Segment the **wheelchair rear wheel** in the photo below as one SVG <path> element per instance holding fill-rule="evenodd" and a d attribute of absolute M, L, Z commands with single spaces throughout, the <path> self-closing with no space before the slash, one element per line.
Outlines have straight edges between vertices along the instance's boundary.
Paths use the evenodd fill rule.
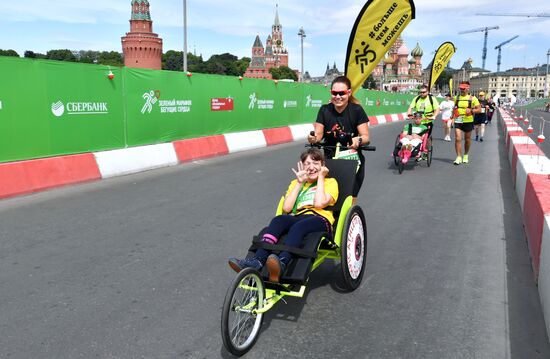
<path fill-rule="evenodd" d="M 254 344 L 258 337 L 261 327 L 263 314 L 259 314 L 255 311 L 262 308 L 265 294 L 265 290 L 264 283 L 259 272 L 251 268 L 246 268 L 239 273 L 227 291 L 224 302 L 222 313 L 221 327 L 224 346 L 231 353 L 238 356 L 245 354 Z"/>
<path fill-rule="evenodd" d="M 353 206 L 347 214 L 342 234 L 341 255 L 341 266 L 345 284 L 347 290 L 355 290 L 360 284 L 365 271 L 367 251 L 367 236 L 365 218 L 362 209 L 358 206 Z"/>

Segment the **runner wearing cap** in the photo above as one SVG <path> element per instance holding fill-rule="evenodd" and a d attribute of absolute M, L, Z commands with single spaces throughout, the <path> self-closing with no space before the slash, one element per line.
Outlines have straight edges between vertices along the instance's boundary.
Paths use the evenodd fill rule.
<path fill-rule="evenodd" d="M 489 109 L 489 103 L 485 96 L 485 92 L 481 91 L 479 93 L 479 101 L 481 109 L 481 112 L 474 115 L 475 137 L 475 141 L 479 141 L 483 142 L 483 139 L 485 130 L 485 126 L 488 120 L 487 113 Z"/>
<path fill-rule="evenodd" d="M 454 97 L 455 108 L 453 116 L 455 125 L 455 148 L 457 156 L 454 162 L 455 165 L 459 165 L 462 163 L 468 163 L 469 159 L 468 155 L 471 143 L 471 132 L 474 127 L 474 123 L 473 114 L 481 112 L 480 104 L 477 98 L 469 94 L 470 84 L 468 81 L 462 81 L 459 85 L 460 94 Z M 462 140 L 464 137 L 464 155 L 462 155 Z"/>

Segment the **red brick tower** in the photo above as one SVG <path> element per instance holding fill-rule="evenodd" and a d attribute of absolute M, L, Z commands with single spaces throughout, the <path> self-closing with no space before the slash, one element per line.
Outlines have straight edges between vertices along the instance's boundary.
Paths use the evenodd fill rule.
<path fill-rule="evenodd" d="M 149 9 L 150 6 L 148 0 L 132 0 L 132 12 L 130 22 L 131 29 L 122 39 L 122 45 L 125 62 L 125 66 L 133 68 L 140 68 L 161 69 L 162 57 L 162 40 L 157 34 L 152 32 L 152 22 Z"/>

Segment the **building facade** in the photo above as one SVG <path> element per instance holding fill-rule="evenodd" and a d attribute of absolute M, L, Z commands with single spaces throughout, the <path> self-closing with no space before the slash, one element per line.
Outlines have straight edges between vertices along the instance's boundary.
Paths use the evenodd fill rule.
<path fill-rule="evenodd" d="M 460 69 L 454 71 L 452 78 L 453 82 L 454 92 L 457 93 L 458 85 L 461 81 L 469 81 L 471 84 L 471 90 L 473 93 L 476 88 L 479 92 L 479 87 L 472 85 L 472 79 L 476 77 L 484 75 L 490 73 L 490 71 L 485 69 L 474 67 L 472 66 L 473 60 L 469 57 L 463 64 Z"/>
<path fill-rule="evenodd" d="M 153 24 L 150 14 L 150 6 L 148 0 L 132 0 L 131 4 L 132 8 L 130 23 L 130 31 L 121 39 L 123 52 L 124 56 L 125 66 L 133 68 L 147 68 L 160 70 L 162 66 L 162 50 L 163 40 L 155 33 L 153 33 Z"/>
<path fill-rule="evenodd" d="M 272 79 L 272 75 L 269 73 L 269 69 L 282 66 L 288 66 L 288 52 L 284 44 L 282 26 L 280 23 L 277 6 L 271 34 L 266 38 L 266 46 L 264 47 L 259 35 L 256 36 L 252 49 L 252 55 L 250 64 L 243 77 L 256 78 Z"/>
<path fill-rule="evenodd" d="M 311 77 L 307 71 L 305 75 L 304 76 L 304 82 L 309 83 L 319 83 L 327 85 L 332 83 L 332 82 L 336 77 L 344 75 L 343 74 L 343 73 L 339 71 L 337 67 L 335 61 L 332 68 L 331 68 L 327 62 L 327 65 L 326 70 L 324 75 L 322 76 L 315 77 Z"/>
<path fill-rule="evenodd" d="M 470 78 L 471 87 L 473 92 L 477 94 L 479 91 L 483 90 L 493 97 L 502 97 L 509 98 L 513 96 L 520 98 L 543 98 L 545 86 L 549 86 L 550 75 L 546 76 L 546 65 L 533 68 L 516 68 L 502 72 L 498 72 L 482 74 Z"/>
<path fill-rule="evenodd" d="M 410 53 L 409 59 L 409 50 L 400 35 L 391 47 L 386 56 L 376 67 L 373 71 L 372 75 L 381 90 L 385 91 L 404 92 L 416 89 L 422 82 L 422 61 L 423 51 L 417 42 L 415 47 Z"/>

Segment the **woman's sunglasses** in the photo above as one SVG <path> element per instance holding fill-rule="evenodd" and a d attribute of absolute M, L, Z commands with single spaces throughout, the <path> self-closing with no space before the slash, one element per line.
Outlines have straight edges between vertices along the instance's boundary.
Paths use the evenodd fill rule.
<path fill-rule="evenodd" d="M 331 90 L 332 97 L 333 96 L 338 96 L 342 97 L 348 94 L 349 90 L 343 91 L 337 91 Z"/>

